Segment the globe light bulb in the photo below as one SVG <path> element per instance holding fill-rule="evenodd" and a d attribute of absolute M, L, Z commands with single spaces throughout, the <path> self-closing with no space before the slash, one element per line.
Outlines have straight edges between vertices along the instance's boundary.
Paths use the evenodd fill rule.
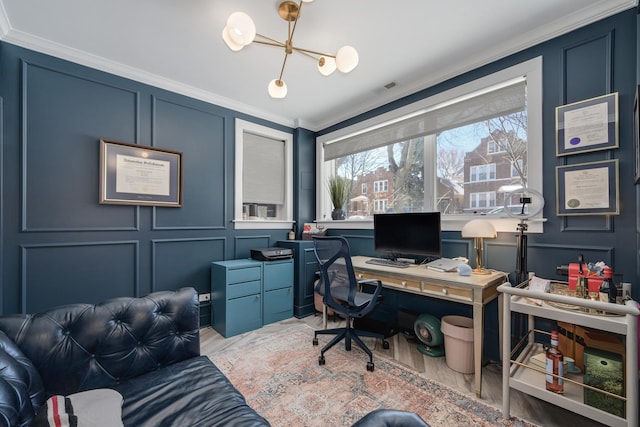
<path fill-rule="evenodd" d="M 268 88 L 268 92 L 271 97 L 279 99 L 285 97 L 287 93 L 287 87 L 284 81 L 278 79 L 274 79 L 269 83 Z"/>
<path fill-rule="evenodd" d="M 350 46 L 342 46 L 338 51 L 335 59 L 336 65 L 338 70 L 344 73 L 347 73 L 353 70 L 358 64 L 359 59 L 358 54 L 356 49 Z"/>
<path fill-rule="evenodd" d="M 325 76 L 328 76 L 333 73 L 336 69 L 336 63 L 334 58 L 330 57 L 322 56 L 318 61 L 317 67 L 320 73 Z"/>
<path fill-rule="evenodd" d="M 227 33 L 234 43 L 245 46 L 253 42 L 256 35 L 256 28 L 252 19 L 244 12 L 234 12 L 229 17 L 227 21 Z"/>

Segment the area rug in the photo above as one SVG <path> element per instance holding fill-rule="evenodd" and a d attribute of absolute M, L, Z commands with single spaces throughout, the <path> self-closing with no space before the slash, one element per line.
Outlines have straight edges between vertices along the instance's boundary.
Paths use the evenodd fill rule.
<path fill-rule="evenodd" d="M 374 356 L 375 372 L 367 372 L 366 367 L 367 357 L 354 343 L 350 352 L 345 351 L 343 342 L 325 354 L 326 364 L 322 366 L 318 365 L 319 348 L 312 345 L 313 329 L 306 325 L 294 325 L 279 333 L 260 336 L 251 342 L 243 342 L 209 356 L 213 362 L 223 371 L 238 390 L 246 397 L 248 404 L 263 416 L 275 427 L 349 426 L 374 409 L 389 408 L 415 412 L 433 427 L 474 426 L 515 426 L 530 427 L 535 425 L 517 419 L 505 420 L 501 411 L 464 395 L 446 386 L 426 379 L 397 363 Z M 330 338 L 320 336 L 320 346 Z"/>

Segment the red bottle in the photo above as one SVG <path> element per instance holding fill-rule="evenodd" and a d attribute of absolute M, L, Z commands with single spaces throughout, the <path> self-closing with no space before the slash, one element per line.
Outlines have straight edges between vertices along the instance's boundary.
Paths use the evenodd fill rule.
<path fill-rule="evenodd" d="M 564 376 L 564 367 L 563 354 L 558 349 L 558 331 L 551 331 L 551 344 L 546 353 L 546 372 L 549 374 L 554 374 L 560 377 Z M 552 392 L 560 394 L 564 393 L 564 379 L 550 375 L 546 375 L 546 389 Z"/>

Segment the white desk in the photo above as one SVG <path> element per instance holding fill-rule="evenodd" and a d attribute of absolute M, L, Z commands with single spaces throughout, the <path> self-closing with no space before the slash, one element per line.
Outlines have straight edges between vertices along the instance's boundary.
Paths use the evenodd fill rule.
<path fill-rule="evenodd" d="M 440 272 L 427 269 L 424 265 L 417 265 L 406 268 L 398 268 L 369 264 L 365 263 L 371 257 L 361 256 L 353 256 L 352 261 L 358 279 L 378 279 L 382 281 L 383 287 L 416 294 L 424 296 L 461 303 L 473 306 L 474 340 L 474 361 L 476 396 L 481 397 L 482 378 L 481 374 L 484 337 L 484 311 L 485 305 L 498 297 L 498 316 L 500 336 L 500 346 L 502 346 L 502 298 L 496 288 L 506 281 L 506 274 L 493 272 L 488 275 L 481 275 L 461 276 L 456 272 Z"/>

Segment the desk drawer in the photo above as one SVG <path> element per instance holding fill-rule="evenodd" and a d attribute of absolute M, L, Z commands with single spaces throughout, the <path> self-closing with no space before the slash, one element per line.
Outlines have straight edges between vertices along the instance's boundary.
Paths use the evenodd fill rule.
<path fill-rule="evenodd" d="M 463 289 L 451 287 L 430 283 L 424 282 L 422 289 L 424 294 L 436 295 L 440 297 L 445 296 L 454 299 L 462 300 L 472 302 L 473 300 L 473 289 Z"/>
<path fill-rule="evenodd" d="M 380 280 L 389 287 L 394 287 L 419 291 L 421 290 L 421 285 L 420 281 L 414 280 L 409 280 L 396 277 L 392 277 L 386 276 L 382 274 L 373 274 L 365 272 L 357 272 L 357 279 L 376 279 Z"/>

